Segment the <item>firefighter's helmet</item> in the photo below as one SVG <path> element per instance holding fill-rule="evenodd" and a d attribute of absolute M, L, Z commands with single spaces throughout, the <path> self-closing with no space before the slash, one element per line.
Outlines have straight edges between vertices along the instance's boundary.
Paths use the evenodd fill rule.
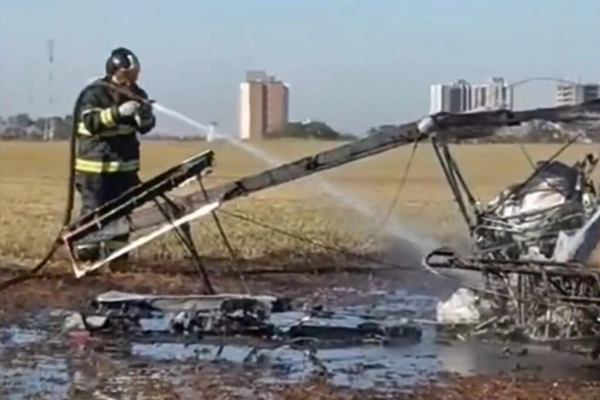
<path fill-rule="evenodd" d="M 106 63 L 105 70 L 107 76 L 115 77 L 119 80 L 125 80 L 130 83 L 134 83 L 136 82 L 141 68 L 139 60 L 135 54 L 130 50 L 123 47 L 112 50 Z"/>

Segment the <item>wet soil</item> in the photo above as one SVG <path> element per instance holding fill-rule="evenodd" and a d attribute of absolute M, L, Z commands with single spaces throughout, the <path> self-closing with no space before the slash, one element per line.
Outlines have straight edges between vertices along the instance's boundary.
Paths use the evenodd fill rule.
<path fill-rule="evenodd" d="M 328 289 L 333 286 L 360 288 L 363 292 L 375 288 L 383 290 L 403 288 L 419 293 L 427 293 L 439 297 L 448 297 L 457 283 L 433 278 L 431 274 L 422 268 L 403 263 L 397 254 L 365 254 L 363 259 L 358 260 L 353 256 L 346 257 L 338 254 L 331 256 L 326 253 L 307 256 L 298 255 L 291 252 L 279 252 L 255 259 L 233 262 L 229 259 L 204 259 L 205 264 L 216 292 L 260 293 L 302 297 L 309 293 L 318 301 L 332 297 L 338 302 L 348 300 L 357 295 L 344 296 L 339 293 L 330 296 Z M 109 272 L 105 269 L 100 270 L 99 274 L 76 280 L 68 263 L 63 261 L 46 267 L 32 279 L 0 292 L 0 300 L 3 305 L 0 315 L 9 316 L 14 312 L 43 306 L 66 307 L 86 301 L 96 294 L 110 290 L 115 290 L 153 294 L 179 294 L 202 293 L 204 289 L 198 271 L 191 261 L 161 259 L 137 261 L 124 267 L 114 268 Z M 19 276 L 32 267 L 4 263 L 0 259 L 0 283 Z M 389 265 L 376 264 L 368 260 L 385 260 Z"/>
<path fill-rule="evenodd" d="M 200 293 L 202 287 L 195 271 L 188 267 L 163 263 L 145 263 L 127 271 L 75 279 L 64 273 L 48 273 L 39 279 L 28 281 L 0 293 L 2 305 L 0 318 L 0 398 L 15 399 L 33 398 L 164 399 L 432 399 L 600 399 L 600 364 L 577 356 L 556 353 L 541 347 L 510 346 L 512 351 L 506 352 L 507 345 L 494 345 L 446 340 L 433 327 L 424 327 L 421 341 L 390 347 L 372 346 L 367 348 L 325 349 L 317 353 L 327 373 L 312 367 L 303 352 L 286 349 L 264 349 L 250 362 L 240 362 L 254 347 L 246 345 L 226 346 L 218 353 L 219 346 L 210 345 L 198 346 L 173 343 L 144 343 L 127 340 L 90 339 L 85 332 L 60 333 L 65 310 L 80 310 L 94 295 L 111 290 L 150 294 L 181 294 Z M 446 281 L 438 281 L 421 273 L 389 270 L 367 273 L 363 271 L 331 273 L 341 269 L 325 261 L 310 267 L 326 274 L 307 273 L 302 274 L 258 273 L 259 264 L 246 269 L 256 271 L 246 276 L 244 285 L 237 275 L 215 262 L 211 268 L 215 286 L 219 292 L 244 292 L 248 286 L 252 293 L 283 295 L 299 299 L 308 306 L 324 304 L 341 313 L 383 307 L 398 316 L 424 319 L 433 318 L 435 299 L 431 294 L 445 296 L 453 290 Z M 10 272 L 5 270 L 3 276 L 8 277 Z"/>

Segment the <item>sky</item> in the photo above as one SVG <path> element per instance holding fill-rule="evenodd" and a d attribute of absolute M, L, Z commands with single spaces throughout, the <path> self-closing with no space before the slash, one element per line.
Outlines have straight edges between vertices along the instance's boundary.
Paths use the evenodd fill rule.
<path fill-rule="evenodd" d="M 103 74 L 105 60 L 113 48 L 124 46 L 133 50 L 141 60 L 142 70 L 139 84 L 158 102 L 201 122 L 218 121 L 220 131 L 237 132 L 239 86 L 247 69 L 263 69 L 288 83 L 290 87 L 290 116 L 292 120 L 321 120 L 344 132 L 360 134 L 375 125 L 405 122 L 426 114 L 429 107 L 429 85 L 454 81 L 462 78 L 474 83 L 498 76 L 514 81 L 537 76 L 600 82 L 600 0 L 565 1 L 561 0 L 313 0 L 291 1 L 261 0 L 176 1 L 172 0 L 0 0 L 0 115 L 28 112 L 33 116 L 70 114 L 76 96 L 90 78 Z M 552 105 L 554 83 L 543 80 L 515 88 L 516 108 Z M 159 115 L 159 129 L 195 133 L 193 129 L 169 117 Z M 54 61 L 50 63 L 47 45 L 49 38 L 54 40 Z M 55 80 L 48 81 L 51 69 Z"/>

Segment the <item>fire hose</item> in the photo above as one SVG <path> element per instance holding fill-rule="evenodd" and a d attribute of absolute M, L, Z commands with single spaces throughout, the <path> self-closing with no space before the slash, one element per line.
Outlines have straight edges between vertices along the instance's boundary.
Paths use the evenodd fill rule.
<path fill-rule="evenodd" d="M 493 128 L 518 125 L 523 122 L 539 119 L 554 122 L 572 122 L 590 120 L 597 120 L 600 112 L 600 102 L 596 100 L 572 106 L 552 107 L 521 111 L 500 110 L 463 114 L 439 113 L 423 120 L 402 125 L 392 132 L 381 132 L 363 139 L 269 170 L 214 189 L 220 193 L 195 193 L 181 198 L 186 208 L 194 208 L 203 204 L 214 194 L 223 201 L 229 201 L 271 187 L 383 152 L 400 146 L 435 137 L 441 141 L 452 140 L 476 139 L 493 135 Z M 43 268 L 61 245 L 65 226 L 69 224 L 74 201 L 74 167 L 76 132 L 77 127 L 73 125 L 70 146 L 70 160 L 68 185 L 68 196 L 62 227 L 49 252 L 38 264 L 23 274 L 0 284 L 0 290 L 32 277 Z M 132 217 L 132 224 L 137 230 L 154 226 L 161 223 L 165 220 L 164 210 L 158 205 Z M 134 100 L 148 104 L 152 104 L 151 100 L 136 97 L 126 89 L 120 89 L 106 82 L 96 82 L 92 84 L 102 84 L 120 92 Z M 81 101 L 81 94 L 74 107 L 74 115 L 78 115 Z"/>
<path fill-rule="evenodd" d="M 31 279 L 45 267 L 62 245 L 62 234 L 71 221 L 74 206 L 76 145 L 77 125 L 75 122 L 76 118 L 80 111 L 84 90 L 79 95 L 76 100 L 73 110 L 73 121 L 69 141 L 69 159 L 67 185 L 67 198 L 60 228 L 45 256 L 36 264 L 31 268 L 10 279 L 0 282 L 0 291 L 4 290 L 12 286 L 26 281 Z M 152 104 L 153 100 L 148 100 L 135 95 L 128 90 L 116 86 L 107 82 L 97 81 L 89 85 L 102 85 L 112 90 L 145 104 Z"/>

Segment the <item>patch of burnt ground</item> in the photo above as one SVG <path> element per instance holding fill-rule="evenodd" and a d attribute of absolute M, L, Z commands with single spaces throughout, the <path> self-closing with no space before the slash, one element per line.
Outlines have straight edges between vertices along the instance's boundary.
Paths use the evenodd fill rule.
<path fill-rule="evenodd" d="M 107 399 L 138 398 L 144 392 L 147 399 L 270 399 L 299 400 L 303 399 L 364 400 L 396 399 L 401 400 L 473 400 L 477 399 L 576 400 L 600 399 L 600 387 L 593 376 L 600 380 L 600 368 L 596 365 L 583 378 L 559 379 L 525 369 L 508 372 L 482 374 L 478 371 L 471 371 L 468 377 L 438 370 L 407 386 L 399 382 L 382 390 L 342 387 L 326 377 L 309 377 L 293 383 L 259 383 L 251 369 L 242 369 L 227 363 L 224 368 L 211 363 L 178 364 L 169 362 L 163 366 L 171 378 L 163 380 L 158 361 L 132 361 L 124 362 L 95 351 L 86 355 L 78 369 L 94 366 L 89 390 L 71 390 L 68 398 L 79 399 L 103 398 Z M 371 265 L 357 264 L 356 260 L 343 260 L 325 255 L 310 260 L 277 253 L 271 257 L 236 264 L 233 270 L 231 260 L 206 260 L 214 285 L 219 292 L 244 292 L 248 286 L 254 294 L 271 294 L 290 297 L 312 298 L 315 304 L 353 305 L 361 303 L 363 293 L 401 289 L 437 293 L 439 284 L 426 279 L 423 274 L 401 268 L 375 268 Z M 184 294 L 201 293 L 203 288 L 196 270 L 187 262 L 163 260 L 137 262 L 125 270 L 77 279 L 64 266 L 47 268 L 43 275 L 0 292 L 0 322 L 6 327 L 25 313 L 44 308 L 77 310 L 98 294 L 111 290 L 149 294 Z M 25 350 L 16 348 L 2 352 L 5 368 L 17 365 Z M 65 372 L 74 368 L 73 350 L 64 350 Z M 25 358 L 27 366 L 42 356 L 39 348 Z M 13 268 L 0 268 L 4 280 L 16 275 Z M 124 382 L 129 375 L 139 375 L 142 379 L 115 385 L 115 381 Z M 409 363 L 420 357 L 429 358 L 430 349 L 425 349 L 426 355 L 407 357 Z M 138 366 L 150 362 L 147 373 L 139 373 Z M 240 270 L 245 272 L 245 286 L 237 274 Z M 551 364 L 557 360 L 549 357 L 541 359 Z M 9 398 L 21 399 L 14 390 Z M 173 380 L 173 376 L 180 379 L 186 375 L 185 382 Z M 14 382 L 15 378 L 3 377 L 2 384 L 7 379 Z M 106 371 L 107 379 L 101 378 L 102 370 Z M 25 329 L 32 329 L 31 325 L 25 324 Z M 135 382 L 143 387 L 133 387 Z M 409 353 L 402 349 L 399 354 Z"/>
<path fill-rule="evenodd" d="M 324 292 L 332 286 L 358 287 L 402 284 L 407 287 L 406 274 L 411 268 L 398 268 L 390 265 L 374 266 L 359 260 L 324 253 L 305 257 L 289 252 L 280 252 L 253 259 L 234 262 L 230 259 L 205 259 L 204 262 L 216 292 L 232 292 L 245 293 L 248 289 L 253 293 L 270 294 L 292 297 Z M 149 294 L 203 294 L 204 287 L 198 271 L 190 260 L 155 259 L 151 260 L 138 260 L 111 272 L 106 269 L 97 274 L 78 279 L 74 277 L 69 265 L 65 261 L 49 265 L 34 278 L 0 291 L 0 300 L 3 306 L 0 312 L 0 317 L 41 307 L 72 308 L 100 293 L 112 290 Z M 3 264 L 0 260 L 0 281 L 9 280 L 25 272 L 26 267 Z M 365 259 L 376 259 L 377 255 L 365 255 Z"/>

